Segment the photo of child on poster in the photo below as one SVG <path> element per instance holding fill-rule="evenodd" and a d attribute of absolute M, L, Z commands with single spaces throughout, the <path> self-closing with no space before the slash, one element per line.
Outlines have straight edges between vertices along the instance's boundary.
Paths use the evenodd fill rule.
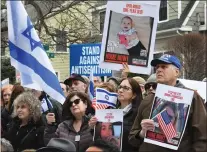
<path fill-rule="evenodd" d="M 154 19 L 152 17 L 127 15 L 111 11 L 110 13 L 109 30 L 108 28 L 107 46 L 104 58 L 105 62 L 123 63 L 124 62 L 128 63 L 128 65 L 143 66 L 147 66 L 151 37 L 153 23 Z M 115 59 L 110 57 L 114 54 L 118 55 L 120 56 Z"/>
<path fill-rule="evenodd" d="M 178 141 L 184 128 L 184 125 L 186 120 L 186 116 L 187 112 L 188 112 L 189 106 L 182 103 L 175 103 L 168 101 L 165 100 L 158 97 L 155 97 L 154 106 L 153 106 L 151 118 L 153 119 L 155 124 L 155 130 L 154 128 L 153 132 L 159 134 L 159 137 L 161 138 L 156 139 L 162 142 L 166 142 L 173 145 L 178 145 Z M 163 111 L 166 112 L 167 116 L 167 117 L 172 125 L 176 132 L 176 136 L 170 140 L 167 140 L 163 131 L 161 127 L 160 126 L 158 118 L 158 114 L 162 113 Z M 149 138 L 152 134 L 152 132 L 148 132 Z"/>
<path fill-rule="evenodd" d="M 183 137 L 183 135 L 185 131 L 191 105 L 194 92 L 191 90 L 189 90 L 181 88 L 174 87 L 162 84 L 158 84 L 157 87 L 154 99 L 152 106 L 150 115 L 149 119 L 153 120 L 154 122 L 154 126 L 155 126 L 153 130 L 148 130 L 144 139 L 144 142 L 151 143 L 160 146 L 175 150 L 177 150 L 178 149 Z"/>
<path fill-rule="evenodd" d="M 121 148 L 122 132 L 122 122 L 116 122 L 112 123 L 108 122 L 97 122 L 95 130 L 95 133 L 94 140 L 100 139 L 105 140 L 116 146 L 120 149 Z"/>
<path fill-rule="evenodd" d="M 123 63 L 127 63 L 131 72 L 149 75 L 151 71 L 151 67 L 150 62 L 153 58 L 153 54 L 155 43 L 156 31 L 159 18 L 159 13 L 160 1 L 108 1 L 107 4 L 105 17 L 104 24 L 104 29 L 102 35 L 102 42 L 100 60 L 99 67 L 114 70 L 119 70 L 123 69 Z"/>
<path fill-rule="evenodd" d="M 116 146 L 120 149 L 121 152 L 122 148 L 122 144 L 123 128 L 123 113 L 122 109 L 98 109 L 100 110 L 96 110 L 96 117 L 98 120 L 95 127 L 94 131 L 94 135 L 93 137 L 94 141 L 98 139 L 101 139 L 106 141 Z"/>

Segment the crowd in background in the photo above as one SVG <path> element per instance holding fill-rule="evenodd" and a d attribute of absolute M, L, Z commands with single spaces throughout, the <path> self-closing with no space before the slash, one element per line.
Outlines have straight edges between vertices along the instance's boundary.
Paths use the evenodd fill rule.
<path fill-rule="evenodd" d="M 101 139 L 93 141 L 94 127 L 98 119 L 95 116 L 95 109 L 88 95 L 89 78 L 78 74 L 73 74 L 63 82 L 59 82 L 66 99 L 62 106 L 58 101 L 48 96 L 45 92 L 27 88 L 25 88 L 19 84 L 4 86 L 1 90 L 1 145 L 2 151 L 35 151 L 39 152 L 54 151 L 101 151 L 114 152 L 119 150 L 116 146 Z M 118 93 L 117 109 L 123 109 L 123 130 L 122 151 L 130 152 L 147 151 L 170 151 L 169 149 L 142 142 L 146 132 L 154 128 L 153 120 L 150 120 L 149 117 L 156 88 L 158 83 L 169 85 L 182 88 L 186 88 L 176 79 L 179 77 L 180 65 L 172 61 L 168 63 L 162 60 L 152 60 L 151 64 L 156 68 L 156 73 L 151 75 L 146 81 L 141 77 L 137 76 L 132 78 L 128 77 L 129 69 L 127 65 L 123 64 L 122 77 L 109 77 L 105 83 L 100 77 L 94 77 L 94 93 L 96 88 L 103 88 L 109 91 Z M 206 108 L 201 97 L 195 92 L 185 133 L 178 151 L 206 151 L 207 134 L 206 131 Z M 111 109 L 110 105 L 107 109 Z"/>

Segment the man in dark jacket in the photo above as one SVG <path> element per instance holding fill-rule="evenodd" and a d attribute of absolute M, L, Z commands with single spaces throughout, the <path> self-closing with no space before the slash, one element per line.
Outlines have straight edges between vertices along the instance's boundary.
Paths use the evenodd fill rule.
<path fill-rule="evenodd" d="M 181 142 L 179 146 L 178 151 L 183 152 L 192 152 L 196 151 L 202 152 L 207 151 L 206 147 L 207 143 L 207 134 L 206 130 L 207 126 L 206 124 L 207 116 L 203 101 L 201 97 L 194 91 L 194 94 L 191 106 L 187 123 L 185 131 Z M 154 124 L 153 120 L 149 119 L 151 108 L 153 103 L 154 95 L 153 93 L 147 97 L 142 101 L 138 110 L 138 113 L 133 125 L 131 131 L 129 135 L 129 142 L 133 145 L 140 144 L 140 151 L 155 151 L 166 152 L 175 151 L 166 148 L 151 144 L 142 142 L 147 130 L 151 130 L 154 129 Z M 179 71 L 181 67 L 180 61 L 174 56 L 168 55 L 164 55 L 158 59 L 152 60 L 151 65 L 156 67 L 156 77 L 158 83 L 160 83 L 181 88 L 185 88 L 177 79 L 179 76 Z"/>
<path fill-rule="evenodd" d="M 42 118 L 45 125 L 47 124 L 46 117 L 47 114 L 50 113 L 54 113 L 55 115 L 56 122 L 55 123 L 56 126 L 62 122 L 62 106 L 59 102 L 54 99 L 53 99 L 46 94 L 45 92 L 41 91 L 33 90 L 33 92 L 37 98 L 41 101 L 42 105 L 41 104 L 42 108 Z"/>

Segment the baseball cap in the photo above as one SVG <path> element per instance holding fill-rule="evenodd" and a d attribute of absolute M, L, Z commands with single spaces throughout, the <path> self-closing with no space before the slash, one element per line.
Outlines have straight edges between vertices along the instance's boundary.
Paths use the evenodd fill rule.
<path fill-rule="evenodd" d="M 64 84 L 69 85 L 71 85 L 73 80 L 78 80 L 86 84 L 86 81 L 85 80 L 81 75 L 73 73 L 69 78 L 64 81 Z"/>
<path fill-rule="evenodd" d="M 151 63 L 152 66 L 156 66 L 158 64 L 162 64 L 163 63 L 168 64 L 172 64 L 178 68 L 179 69 L 181 69 L 181 64 L 179 59 L 175 56 L 167 54 L 162 55 L 160 58 L 159 58 L 152 60 Z"/>

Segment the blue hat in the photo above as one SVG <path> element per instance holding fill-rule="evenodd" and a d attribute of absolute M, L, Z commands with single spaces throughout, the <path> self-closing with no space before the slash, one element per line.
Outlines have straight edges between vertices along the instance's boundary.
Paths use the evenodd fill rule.
<path fill-rule="evenodd" d="M 179 69 L 181 69 L 181 64 L 178 58 L 175 56 L 167 54 L 162 55 L 160 58 L 159 58 L 152 60 L 151 63 L 152 66 L 157 66 L 155 65 L 163 63 L 166 64 L 172 64 L 178 68 Z"/>

